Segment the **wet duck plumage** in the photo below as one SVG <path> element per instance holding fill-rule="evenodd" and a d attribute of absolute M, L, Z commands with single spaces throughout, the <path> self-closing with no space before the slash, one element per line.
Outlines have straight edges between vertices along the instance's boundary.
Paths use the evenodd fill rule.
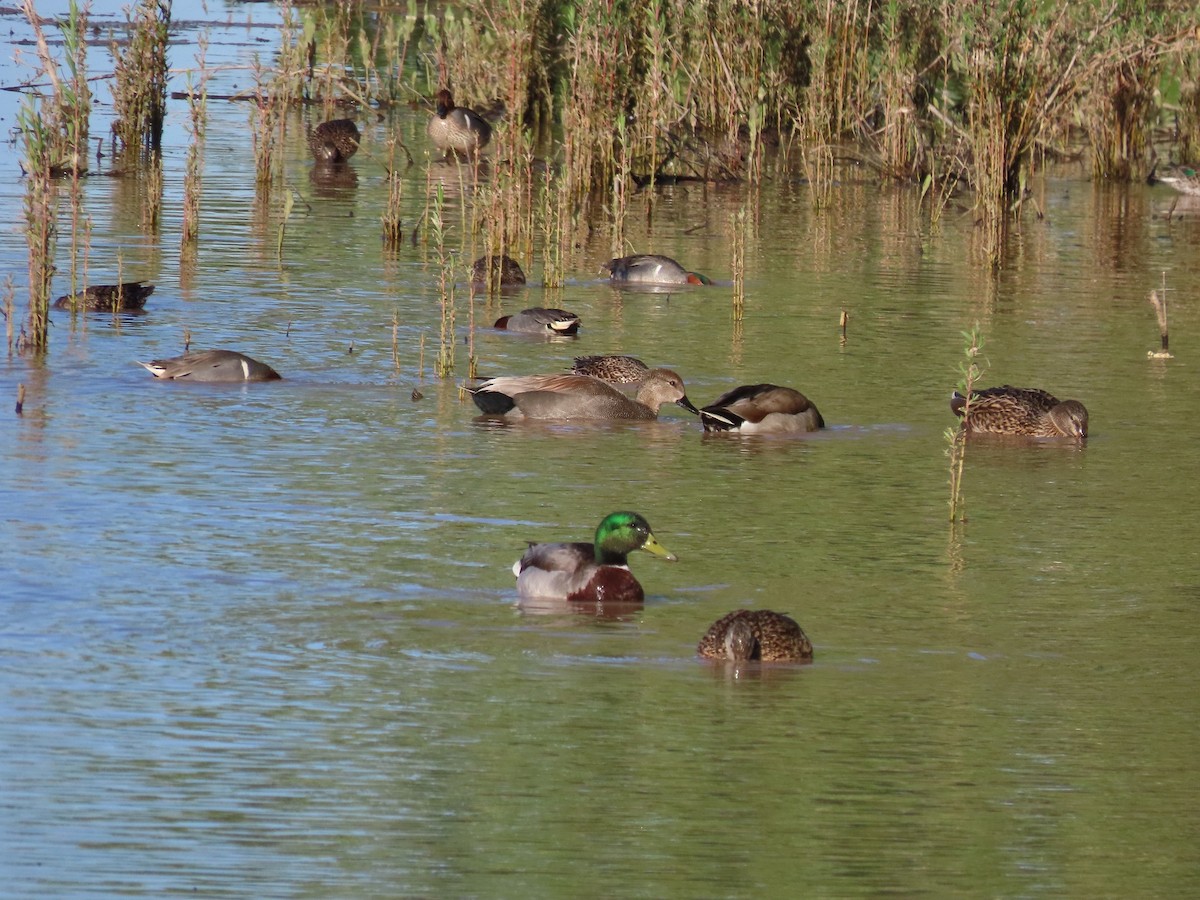
<path fill-rule="evenodd" d="M 752 385 L 744 385 L 727 392 L 700 410 L 701 423 L 706 431 L 736 431 L 743 434 L 758 433 L 767 434 L 802 433 L 815 431 L 825 427 L 823 417 L 809 399 L 797 390 L 768 383 Z"/>
<path fill-rule="evenodd" d="M 503 316 L 494 323 L 495 328 L 519 333 L 552 336 L 575 336 L 580 328 L 580 320 L 578 316 L 562 309 L 536 307 L 523 310 L 515 314 Z"/>
<path fill-rule="evenodd" d="M 628 568 L 627 555 L 639 549 L 672 561 L 676 559 L 656 538 L 644 517 L 634 512 L 614 512 L 603 519 L 596 530 L 594 543 L 532 543 L 513 567 L 519 594 L 523 599 L 559 600 L 581 602 L 639 603 L 644 600 L 643 588 Z"/>
<path fill-rule="evenodd" d="M 472 282 L 477 285 L 492 285 L 500 287 L 520 286 L 526 284 L 526 276 L 518 262 L 507 255 L 488 255 L 479 258 L 472 264 Z"/>
<path fill-rule="evenodd" d="M 631 398 L 600 379 L 582 375 L 562 374 L 499 377 L 488 380 L 472 391 L 473 400 L 485 415 L 501 415 L 512 418 L 579 420 L 652 420 L 657 418 L 662 405 L 674 403 L 691 412 L 698 412 L 687 396 L 682 378 L 670 369 L 651 369 L 639 387 L 635 397 Z"/>
<path fill-rule="evenodd" d="M 332 165 L 342 163 L 350 159 L 359 150 L 360 134 L 354 120 L 342 118 L 324 122 L 316 126 L 308 135 L 308 146 L 315 160 L 319 163 Z"/>
<path fill-rule="evenodd" d="M 959 417 L 966 415 L 961 427 L 966 432 L 1049 437 L 1087 438 L 1088 414 L 1085 406 L 1077 400 L 1060 401 L 1045 390 L 1004 386 L 974 390 L 968 410 L 965 398 L 956 390 L 952 396 L 951 409 Z"/>
<path fill-rule="evenodd" d="M 602 265 L 602 269 L 608 272 L 612 283 L 659 285 L 710 284 L 711 280 L 705 276 L 689 271 L 676 261 L 666 256 L 654 254 L 641 254 L 619 258 L 615 258 Z"/>
<path fill-rule="evenodd" d="M 611 384 L 634 384 L 645 380 L 650 369 L 644 362 L 637 358 L 625 355 L 595 355 L 575 357 L 572 370 L 573 374 L 592 376 Z"/>
<path fill-rule="evenodd" d="M 89 311 L 139 310 L 143 308 L 148 297 L 154 292 L 156 286 L 142 281 L 132 281 L 118 284 L 89 285 L 82 292 L 60 296 L 53 302 L 56 308 L 68 309 L 74 307 Z"/>
<path fill-rule="evenodd" d="M 769 610 L 740 609 L 729 613 L 711 625 L 697 646 L 698 655 L 706 658 L 736 661 L 760 660 L 765 662 L 778 661 L 807 661 L 813 658 L 813 647 L 802 628 L 789 616 Z"/>
<path fill-rule="evenodd" d="M 214 383 L 262 382 L 281 379 L 280 374 L 268 365 L 236 351 L 218 349 L 193 352 L 169 359 L 154 360 L 149 363 L 138 362 L 158 378 Z"/>

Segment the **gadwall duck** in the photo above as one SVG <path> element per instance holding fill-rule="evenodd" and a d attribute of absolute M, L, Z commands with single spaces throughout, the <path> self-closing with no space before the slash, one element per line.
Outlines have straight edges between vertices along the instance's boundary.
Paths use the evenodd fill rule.
<path fill-rule="evenodd" d="M 643 381 L 650 369 L 643 361 L 631 356 L 619 355 L 576 356 L 571 372 L 574 374 L 592 376 L 611 384 L 631 384 Z"/>
<path fill-rule="evenodd" d="M 139 280 L 117 284 L 88 285 L 82 292 L 60 296 L 54 302 L 54 307 L 62 309 L 77 308 L 89 311 L 102 311 L 139 310 L 143 308 L 147 299 L 155 291 L 155 285 Z"/>
<path fill-rule="evenodd" d="M 351 158 L 359 150 L 360 134 L 354 120 L 342 118 L 324 122 L 316 126 L 308 135 L 308 146 L 315 160 L 319 163 L 332 165 L 343 163 Z"/>
<path fill-rule="evenodd" d="M 1077 400 L 1060 401 L 1048 392 L 1038 389 L 1018 388 L 1006 385 L 973 391 L 970 404 L 961 427 L 965 432 L 1052 437 L 1087 438 L 1088 414 L 1086 407 Z M 967 404 L 964 396 L 955 390 L 950 405 L 955 415 L 962 417 Z"/>
<path fill-rule="evenodd" d="M 813 648 L 802 628 L 789 616 L 768 610 L 739 609 L 729 613 L 714 623 L 700 640 L 697 649 L 699 655 L 706 658 L 736 661 L 760 660 L 765 662 L 780 661 L 807 661 L 813 659 Z"/>
<path fill-rule="evenodd" d="M 451 92 L 444 88 L 438 91 L 436 97 L 436 109 L 427 126 L 427 132 L 434 145 L 447 156 L 453 153 L 463 156 L 474 156 L 490 142 L 492 129 L 488 122 L 478 113 L 468 108 L 455 106 Z"/>
<path fill-rule="evenodd" d="M 139 363 L 158 378 L 214 383 L 262 382 L 281 379 L 280 375 L 270 366 L 238 352 L 220 349 L 192 352 L 173 358 Z"/>
<path fill-rule="evenodd" d="M 682 377 L 670 369 L 651 369 L 638 389 L 635 398 L 631 398 L 605 382 L 589 376 L 562 374 L 499 377 L 488 380 L 472 391 L 473 400 L 484 414 L 513 418 L 575 420 L 655 420 L 663 404 L 674 403 L 694 413 L 699 412 L 687 397 Z"/>
<path fill-rule="evenodd" d="M 612 283 L 655 285 L 712 284 L 711 280 L 705 276 L 689 271 L 673 259 L 662 255 L 644 254 L 612 259 L 603 265 L 602 269 L 608 272 Z"/>
<path fill-rule="evenodd" d="M 699 414 L 705 431 L 735 431 L 742 433 L 774 434 L 811 432 L 823 428 L 825 423 L 817 408 L 800 392 L 791 388 L 765 383 L 740 386 L 722 395 L 711 404 L 701 409 Z"/>
<path fill-rule="evenodd" d="M 575 336 L 580 328 L 580 320 L 578 316 L 562 309 L 536 307 L 523 310 L 518 313 L 501 317 L 494 324 L 495 328 L 519 333 L 555 336 Z"/>
<path fill-rule="evenodd" d="M 477 285 L 494 285 L 500 287 L 520 286 L 526 284 L 526 276 L 518 262 L 507 255 L 489 255 L 477 259 L 472 266 L 472 282 Z"/>
<path fill-rule="evenodd" d="M 671 561 L 678 559 L 657 540 L 645 518 L 635 512 L 614 512 L 604 518 L 597 528 L 593 543 L 532 543 L 513 567 L 520 596 L 525 599 L 561 600 L 581 602 L 642 603 L 645 592 L 628 567 L 627 555 L 639 549 Z"/>

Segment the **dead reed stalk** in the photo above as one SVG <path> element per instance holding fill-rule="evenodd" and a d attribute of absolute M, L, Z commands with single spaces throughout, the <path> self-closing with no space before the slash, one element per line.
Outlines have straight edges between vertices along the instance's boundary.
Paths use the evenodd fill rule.
<path fill-rule="evenodd" d="M 945 435 L 948 446 L 946 453 L 950 461 L 950 485 L 949 516 L 950 522 L 965 521 L 964 502 L 962 484 L 968 433 L 965 424 L 969 415 L 975 385 L 983 374 L 983 370 L 978 361 L 983 344 L 978 323 L 969 331 L 962 334 L 966 343 L 964 350 L 964 359 L 960 364 L 961 379 L 958 384 L 959 391 L 964 398 L 964 404 L 961 412 L 962 426 L 947 428 Z"/>

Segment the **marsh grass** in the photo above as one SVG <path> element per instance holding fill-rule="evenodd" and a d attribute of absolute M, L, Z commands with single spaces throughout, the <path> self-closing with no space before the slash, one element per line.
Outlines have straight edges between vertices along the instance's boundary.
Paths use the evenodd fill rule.
<path fill-rule="evenodd" d="M 435 372 L 439 378 L 446 378 L 453 374 L 455 363 L 455 286 L 453 256 L 448 246 L 449 230 L 445 217 L 446 203 L 443 185 L 439 182 L 436 186 L 427 216 L 429 234 L 434 244 L 437 265 L 440 320 L 439 327 L 439 347 L 435 365 Z"/>
<path fill-rule="evenodd" d="M 131 165 L 150 154 L 156 154 L 160 151 L 166 108 L 168 75 L 167 54 L 171 16 L 171 0 L 141 0 L 136 5 L 126 10 L 129 38 L 124 48 L 114 41 L 112 48 L 115 65 L 112 85 L 113 103 L 113 134 L 115 150 L 125 164 Z"/>
<path fill-rule="evenodd" d="M 180 246 L 181 254 L 194 256 L 197 250 L 200 231 L 200 220 L 205 143 L 207 124 L 207 89 L 208 71 L 205 63 L 207 51 L 207 33 L 202 33 L 198 39 L 197 64 L 198 84 L 190 72 L 187 78 L 187 94 L 189 115 L 187 125 L 190 137 L 185 166 Z"/>
<path fill-rule="evenodd" d="M 966 520 L 962 486 L 967 443 L 967 431 L 960 427 L 948 427 L 944 435 L 947 445 L 946 453 L 949 460 L 950 479 L 949 518 L 951 522 L 962 522 Z M 979 358 L 983 343 L 978 322 L 969 331 L 962 334 L 965 342 L 963 361 L 959 364 L 960 376 L 957 387 L 965 400 L 961 420 L 965 422 L 969 414 L 974 388 L 984 373 L 984 367 L 980 365 Z"/>

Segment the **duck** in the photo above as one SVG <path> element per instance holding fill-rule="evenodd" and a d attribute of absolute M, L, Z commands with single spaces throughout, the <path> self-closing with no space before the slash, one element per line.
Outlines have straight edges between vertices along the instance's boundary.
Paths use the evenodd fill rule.
<path fill-rule="evenodd" d="M 608 272 L 612 283 L 655 285 L 712 284 L 712 280 L 703 275 L 689 271 L 676 261 L 666 256 L 653 254 L 642 254 L 613 259 L 602 265 L 602 270 Z"/>
<path fill-rule="evenodd" d="M 811 642 L 799 624 L 787 615 L 769 610 L 738 609 L 727 614 L 711 625 L 699 642 L 697 652 L 701 657 L 738 662 L 756 660 L 767 662 L 799 662 L 813 660 L 813 650 Z"/>
<path fill-rule="evenodd" d="M 427 125 L 427 133 L 434 144 L 446 157 L 452 153 L 462 156 L 474 156 L 490 142 L 492 129 L 489 124 L 480 114 L 469 108 L 455 106 L 452 93 L 443 87 L 436 94 L 436 111 Z"/>
<path fill-rule="evenodd" d="M 646 519 L 636 512 L 620 511 L 607 515 L 596 529 L 594 542 L 531 543 L 512 569 L 517 579 L 518 594 L 523 599 L 561 600 L 579 602 L 640 603 L 644 601 L 644 590 L 628 568 L 628 554 L 640 549 L 670 561 L 678 559 L 659 542 Z"/>
<path fill-rule="evenodd" d="M 643 361 L 635 357 L 626 355 L 593 355 L 575 357 L 571 371 L 574 374 L 591 376 L 611 384 L 632 384 L 644 381 L 650 369 Z"/>
<path fill-rule="evenodd" d="M 562 309 L 536 307 L 523 310 L 515 314 L 503 316 L 494 323 L 494 328 L 525 334 L 538 334 L 548 336 L 576 336 L 581 323 L 578 316 Z"/>
<path fill-rule="evenodd" d="M 507 255 L 486 255 L 476 260 L 472 266 L 472 283 L 478 285 L 492 285 L 502 287 L 520 286 L 526 284 L 526 276 L 518 262 Z"/>
<path fill-rule="evenodd" d="M 823 418 L 813 403 L 798 390 L 769 383 L 740 386 L 720 396 L 711 404 L 702 408 L 698 414 L 706 432 L 735 431 L 744 434 L 776 434 L 812 432 L 826 427 Z"/>
<path fill-rule="evenodd" d="M 500 377 L 489 379 L 470 392 L 476 405 L 485 415 L 499 415 L 515 419 L 564 420 L 655 420 L 664 404 L 674 403 L 693 413 L 699 412 L 687 397 L 682 378 L 671 369 L 650 369 L 633 399 L 600 379 L 585 375 L 557 374 Z"/>
<path fill-rule="evenodd" d="M 155 285 L 140 280 L 113 284 L 88 285 L 83 291 L 58 297 L 54 302 L 54 307 L 62 309 L 77 308 L 89 311 L 118 311 L 139 310 L 143 308 L 147 299 L 155 291 Z"/>
<path fill-rule="evenodd" d="M 966 416 L 961 427 L 964 432 L 1085 439 L 1088 432 L 1088 413 L 1084 404 L 1076 400 L 1060 401 L 1045 390 L 1005 385 L 973 391 L 968 410 L 966 398 L 957 391 L 953 392 L 950 405 L 953 412 L 960 417 Z"/>
<path fill-rule="evenodd" d="M 1183 165 L 1166 167 L 1161 173 L 1155 168 L 1151 173 L 1148 180 L 1151 184 L 1161 182 L 1169 185 L 1178 192 L 1191 195 L 1200 195 L 1200 175 L 1194 167 Z"/>
<path fill-rule="evenodd" d="M 347 118 L 326 121 L 316 126 L 308 135 L 308 146 L 314 158 L 319 164 L 334 165 L 343 163 L 350 159 L 359 150 L 360 133 L 354 121 Z"/>
<path fill-rule="evenodd" d="M 261 382 L 281 379 L 281 375 L 268 365 L 236 351 L 219 349 L 185 353 L 177 357 L 138 363 L 158 378 L 210 383 L 228 383 Z"/>

